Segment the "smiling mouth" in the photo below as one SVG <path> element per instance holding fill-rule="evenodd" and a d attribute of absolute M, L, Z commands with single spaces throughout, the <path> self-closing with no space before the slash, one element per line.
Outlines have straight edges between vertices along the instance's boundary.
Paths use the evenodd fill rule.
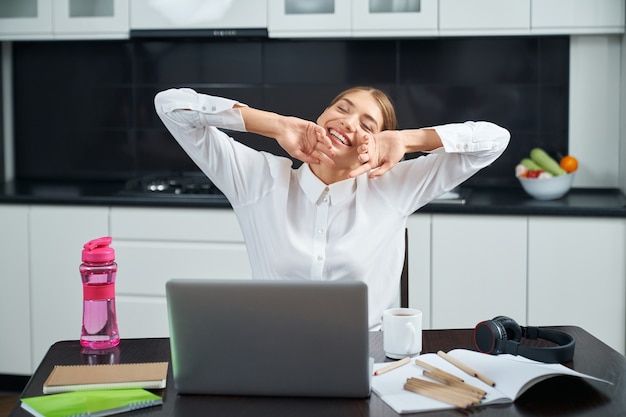
<path fill-rule="evenodd" d="M 352 146 L 350 141 L 344 136 L 338 132 L 332 129 L 329 129 L 329 134 L 336 139 L 342 144 L 345 146 Z"/>

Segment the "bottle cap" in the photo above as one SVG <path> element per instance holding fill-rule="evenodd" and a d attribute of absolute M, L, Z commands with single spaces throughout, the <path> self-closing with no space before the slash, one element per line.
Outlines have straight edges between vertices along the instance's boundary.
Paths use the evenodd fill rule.
<path fill-rule="evenodd" d="M 109 236 L 105 236 L 97 239 L 92 240 L 86 243 L 82 252 L 82 261 L 93 262 L 109 262 L 115 259 L 115 250 L 109 246 L 113 239 Z"/>

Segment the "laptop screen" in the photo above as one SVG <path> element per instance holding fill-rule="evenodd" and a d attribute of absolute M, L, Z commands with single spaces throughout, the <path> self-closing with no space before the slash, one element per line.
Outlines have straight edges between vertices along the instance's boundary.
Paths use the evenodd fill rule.
<path fill-rule="evenodd" d="M 367 308 L 367 285 L 357 281 L 195 280 L 178 279 L 169 281 L 166 286 L 174 379 L 178 393 L 201 394 L 353 397 L 368 397 L 370 390 L 370 369 Z"/>

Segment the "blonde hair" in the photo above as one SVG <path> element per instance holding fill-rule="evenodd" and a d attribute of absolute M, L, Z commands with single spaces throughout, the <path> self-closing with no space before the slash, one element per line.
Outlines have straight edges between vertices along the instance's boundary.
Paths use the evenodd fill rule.
<path fill-rule="evenodd" d="M 387 94 L 380 90 L 373 87 L 365 86 L 356 86 L 343 91 L 334 98 L 330 104 L 330 107 L 350 93 L 362 91 L 367 92 L 375 99 L 382 114 L 383 118 L 383 123 L 380 130 L 393 130 L 397 129 L 397 120 L 394 106 Z"/>

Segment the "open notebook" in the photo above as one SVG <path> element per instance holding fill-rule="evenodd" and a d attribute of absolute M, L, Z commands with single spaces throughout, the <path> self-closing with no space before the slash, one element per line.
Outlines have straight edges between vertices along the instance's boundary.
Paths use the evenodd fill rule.
<path fill-rule="evenodd" d="M 611 382 L 575 371 L 560 364 L 550 364 L 534 361 L 523 357 L 506 354 L 496 355 L 491 355 L 463 349 L 453 349 L 448 355 L 487 377 L 494 382 L 495 386 L 488 385 L 476 377 L 470 376 L 438 355 L 433 353 L 421 355 L 411 359 L 408 364 L 378 376 L 374 376 L 372 380 L 372 389 L 384 401 L 399 414 L 450 409 L 456 406 L 439 400 L 404 389 L 404 385 L 409 378 L 430 379 L 423 375 L 424 367 L 415 363 L 415 359 L 454 375 L 462 379 L 467 383 L 484 391 L 486 395 L 479 405 L 500 404 L 513 402 L 534 385 L 546 379 L 561 376 L 573 376 L 610 384 Z M 378 363 L 373 366 L 377 369 L 390 365 L 387 363 Z"/>

